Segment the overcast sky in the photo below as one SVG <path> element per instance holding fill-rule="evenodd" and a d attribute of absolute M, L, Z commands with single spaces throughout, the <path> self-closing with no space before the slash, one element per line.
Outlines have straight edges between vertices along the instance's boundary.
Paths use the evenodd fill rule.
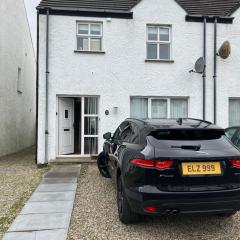
<path fill-rule="evenodd" d="M 27 14 L 29 21 L 29 25 L 31 30 L 33 43 L 35 48 L 36 48 L 36 6 L 39 4 L 40 0 L 24 0 L 25 2 L 27 13 Z M 1 1 L 3 0 L 0 0 Z"/>

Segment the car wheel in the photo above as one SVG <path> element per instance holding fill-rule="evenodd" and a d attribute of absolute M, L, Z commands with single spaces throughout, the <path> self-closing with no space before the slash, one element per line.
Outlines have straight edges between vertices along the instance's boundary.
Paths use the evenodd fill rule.
<path fill-rule="evenodd" d="M 97 161 L 97 165 L 100 173 L 103 177 L 107 178 L 111 178 L 111 176 L 108 170 L 108 168 L 106 156 L 104 152 L 103 152 L 99 154 Z"/>
<path fill-rule="evenodd" d="M 121 176 L 119 176 L 117 182 L 117 199 L 118 213 L 120 221 L 125 224 L 132 224 L 137 223 L 139 222 L 141 218 L 139 214 L 133 212 L 127 200 L 125 192 L 123 186 L 123 184 Z"/>

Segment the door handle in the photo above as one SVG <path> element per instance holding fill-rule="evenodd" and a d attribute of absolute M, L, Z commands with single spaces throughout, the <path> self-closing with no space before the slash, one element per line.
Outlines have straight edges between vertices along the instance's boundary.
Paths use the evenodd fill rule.
<path fill-rule="evenodd" d="M 69 129 L 64 129 L 64 132 L 69 132 L 71 130 Z"/>

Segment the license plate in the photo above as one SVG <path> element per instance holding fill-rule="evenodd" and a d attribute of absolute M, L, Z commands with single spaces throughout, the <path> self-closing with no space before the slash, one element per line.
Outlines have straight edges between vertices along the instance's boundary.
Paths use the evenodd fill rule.
<path fill-rule="evenodd" d="M 221 175 L 222 173 L 221 166 L 220 162 L 188 162 L 186 163 L 182 163 L 182 169 L 183 175 L 188 175 L 186 176 L 195 175 Z"/>

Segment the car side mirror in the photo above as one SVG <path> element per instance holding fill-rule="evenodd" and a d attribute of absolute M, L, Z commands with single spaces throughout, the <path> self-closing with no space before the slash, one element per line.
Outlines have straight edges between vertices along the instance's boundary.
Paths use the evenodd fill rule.
<path fill-rule="evenodd" d="M 111 132 L 108 132 L 104 134 L 103 137 L 106 141 L 107 140 L 111 139 L 112 135 Z"/>

